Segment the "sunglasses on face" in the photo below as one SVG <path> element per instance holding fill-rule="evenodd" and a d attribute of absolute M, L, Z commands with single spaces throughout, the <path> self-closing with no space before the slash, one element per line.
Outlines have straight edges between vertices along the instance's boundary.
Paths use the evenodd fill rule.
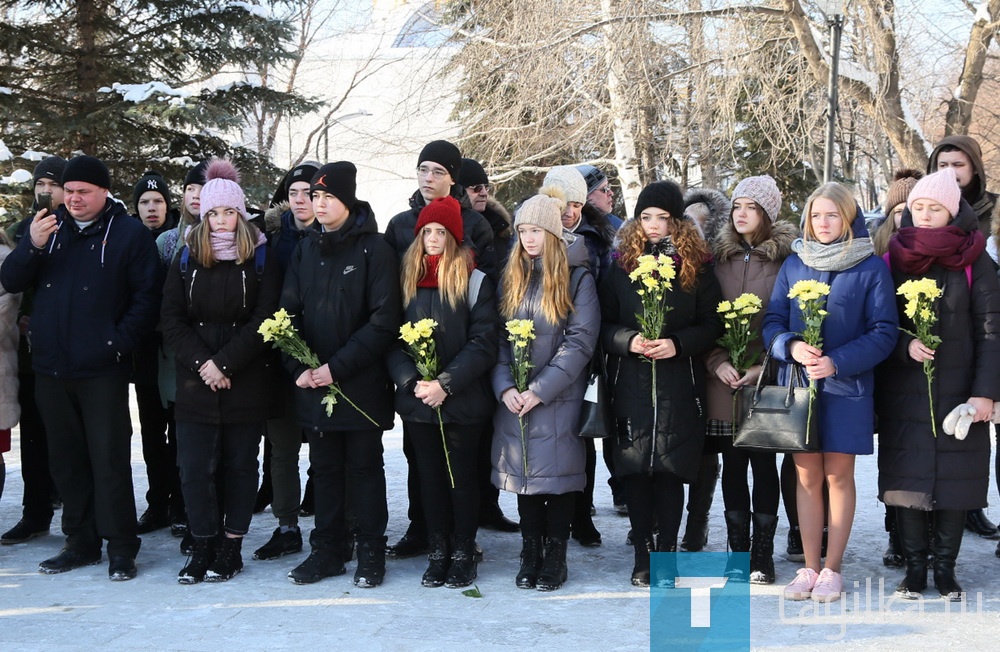
<path fill-rule="evenodd" d="M 477 185 L 468 186 L 467 190 L 472 192 L 474 194 L 478 194 L 484 190 L 488 192 L 492 189 L 491 184 L 475 184 Z"/>

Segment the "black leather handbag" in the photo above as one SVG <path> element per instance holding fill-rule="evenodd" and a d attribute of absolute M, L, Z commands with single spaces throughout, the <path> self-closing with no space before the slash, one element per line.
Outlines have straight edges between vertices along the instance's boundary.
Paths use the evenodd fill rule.
<path fill-rule="evenodd" d="M 741 388 L 741 397 L 743 418 L 736 432 L 733 444 L 735 448 L 780 453 L 808 453 L 821 451 L 819 424 L 819 401 L 814 402 L 812 417 L 809 419 L 809 384 L 802 384 L 803 373 L 800 365 L 793 363 L 789 375 L 788 386 L 763 384 L 771 357 L 772 340 L 764 358 L 761 373 L 755 386 Z"/>
<path fill-rule="evenodd" d="M 599 347 L 591 361 L 588 376 L 588 382 L 580 412 L 579 436 L 589 438 L 605 438 L 614 433 L 615 423 L 613 418 L 610 392 L 608 388 L 606 363 L 603 351 Z"/>

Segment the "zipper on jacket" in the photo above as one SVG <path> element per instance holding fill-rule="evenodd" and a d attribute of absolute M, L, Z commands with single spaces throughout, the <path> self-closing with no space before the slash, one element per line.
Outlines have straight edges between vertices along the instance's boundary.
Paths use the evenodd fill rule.
<path fill-rule="evenodd" d="M 695 402 L 698 409 L 698 413 L 699 417 L 703 416 L 702 404 L 700 398 L 697 394 L 697 389 L 695 375 L 693 368 L 693 359 L 689 356 L 689 364 L 692 386 L 695 390 Z"/>
<path fill-rule="evenodd" d="M 751 249 L 746 251 L 744 258 L 744 264 L 742 281 L 741 286 L 741 293 L 746 291 L 746 284 L 749 265 L 750 260 L 753 249 Z"/>
<path fill-rule="evenodd" d="M 243 298 L 243 302 L 242 306 L 245 310 L 247 306 L 246 287 L 246 270 L 242 270 L 241 273 L 242 290 Z"/>
<path fill-rule="evenodd" d="M 193 304 L 193 288 L 196 276 L 198 270 L 192 270 L 191 279 L 189 286 L 189 306 Z"/>
<path fill-rule="evenodd" d="M 656 383 L 653 386 L 653 393 L 656 398 L 653 402 L 653 424 L 651 436 L 650 455 L 649 473 L 652 474 L 654 470 L 655 451 L 658 432 L 657 428 L 658 422 L 658 393 Z M 657 360 L 651 360 L 652 366 L 657 364 Z M 653 378 L 656 377 L 654 373 Z"/>

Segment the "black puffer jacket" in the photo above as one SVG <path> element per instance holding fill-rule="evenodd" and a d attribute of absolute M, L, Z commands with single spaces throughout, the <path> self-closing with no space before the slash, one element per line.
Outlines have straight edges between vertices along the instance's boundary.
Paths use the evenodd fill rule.
<path fill-rule="evenodd" d="M 186 271 L 181 270 L 182 256 L 173 261 L 168 273 L 161 312 L 161 325 L 166 344 L 174 351 L 177 381 L 175 414 L 177 420 L 202 423 L 243 423 L 261 421 L 272 416 L 270 380 L 274 374 L 274 359 L 258 332 L 261 323 L 275 313 L 281 288 L 280 270 L 273 256 L 267 255 L 262 269 L 258 271 L 255 257 L 238 264 L 234 261 L 222 261 L 209 268 L 202 267 L 193 257 L 189 258 Z M 198 369 L 210 358 L 231 381 L 231 389 L 213 391 L 201 380 Z"/>
<path fill-rule="evenodd" d="M 611 383 L 614 394 L 614 412 L 618 422 L 618 434 L 613 443 L 615 473 L 620 476 L 649 472 L 670 472 L 689 482 L 695 480 L 702 452 L 705 433 L 705 371 L 702 356 L 713 348 L 724 330 L 716 309 L 722 297 L 718 281 L 709 266 L 703 267 L 693 292 L 680 290 L 679 278 L 675 280 L 673 290 L 667 292 L 666 304 L 672 308 L 667 314 L 661 337 L 673 338 L 678 347 L 678 356 L 657 361 L 656 409 L 657 427 L 653 437 L 654 408 L 652 400 L 652 364 L 646 359 L 629 351 L 629 342 L 640 332 L 636 314 L 642 312 L 641 300 L 636 292 L 639 287 L 618 264 L 612 264 L 599 287 L 602 318 L 602 343 L 618 374 Z"/>
<path fill-rule="evenodd" d="M 487 275 L 494 285 L 498 284 L 499 276 L 498 256 L 494 248 L 494 233 L 488 221 L 480 214 L 473 209 L 467 193 L 462 186 L 456 184 L 452 186 L 451 195 L 461 204 L 464 236 L 463 241 L 471 247 L 475 255 L 476 266 Z M 394 216 L 386 227 L 384 238 L 396 253 L 400 261 L 406 251 L 415 238 L 414 232 L 420 212 L 427 203 L 418 190 L 411 197 L 409 201 L 411 208 Z"/>
<path fill-rule="evenodd" d="M 358 202 L 345 224 L 334 232 L 310 232 L 294 251 L 286 273 L 280 306 L 293 316 L 293 324 L 322 363 L 328 363 L 333 377 L 344 393 L 385 430 L 393 424 L 392 387 L 384 361 L 385 354 L 394 346 L 401 321 L 398 262 L 394 253 L 378 233 L 375 218 L 368 203 Z M 315 432 L 372 429 L 374 425 L 342 399 L 329 417 L 321 402 L 327 392 L 326 388 L 310 389 L 296 388 L 297 417 L 301 426 Z M 308 368 L 285 355 L 285 366 L 294 380 Z"/>
<path fill-rule="evenodd" d="M 894 353 L 878 368 L 876 400 L 879 428 L 879 496 L 886 504 L 925 510 L 941 509 L 964 510 L 986 507 L 990 473 L 990 430 L 986 422 L 974 423 L 964 441 L 945 434 L 941 424 L 946 414 L 972 396 L 1000 400 L 1000 289 L 992 261 L 984 251 L 969 270 L 947 270 L 935 264 L 922 277 L 933 278 L 945 293 L 938 303 L 939 320 L 933 331 L 943 339 L 935 354 L 933 390 L 938 436 L 932 434 L 926 378 L 921 365 L 907 354 L 912 337 L 901 331 Z M 978 219 L 965 200 L 954 224 L 967 232 L 978 228 Z M 904 313 L 905 299 L 897 297 L 901 328 L 915 332 L 914 324 Z M 893 282 L 897 288 L 908 279 L 921 278 L 893 270 Z M 908 212 L 904 212 L 904 226 L 908 225 Z"/>
<path fill-rule="evenodd" d="M 476 270 L 482 282 L 471 310 L 466 302 L 453 309 L 443 300 L 437 288 L 418 288 L 415 297 L 404 310 L 403 322 L 413 322 L 426 318 L 433 318 L 439 324 L 434 333 L 435 347 L 442 371 L 437 377 L 449 394 L 441 409 L 443 422 L 469 425 L 483 423 L 491 419 L 496 406 L 488 381 L 488 373 L 496 363 L 500 328 L 494 288 L 487 277 Z M 416 382 L 421 379 L 413 360 L 406 351 L 406 345 L 401 343 L 388 356 L 389 371 L 396 385 L 395 408 L 403 420 L 422 423 L 437 423 L 437 413 L 412 394 Z"/>

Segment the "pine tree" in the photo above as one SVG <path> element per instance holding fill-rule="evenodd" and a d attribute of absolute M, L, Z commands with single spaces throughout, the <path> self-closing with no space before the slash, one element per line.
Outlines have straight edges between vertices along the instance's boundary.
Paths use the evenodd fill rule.
<path fill-rule="evenodd" d="M 255 107 L 283 108 L 286 115 L 300 115 L 316 108 L 316 104 L 298 95 L 271 90 L 255 82 L 255 70 L 288 61 L 294 27 L 271 13 L 288 5 L 282 0 L 0 0 L 0 113 L 0 138 L 13 152 L 36 150 L 67 157 L 78 151 L 95 155 L 109 163 L 117 192 L 126 192 L 145 169 L 157 169 L 179 186 L 188 166 L 211 156 L 230 156 L 242 171 L 245 188 L 262 200 L 281 176 L 269 162 L 269 152 L 256 152 L 232 142 Z"/>

